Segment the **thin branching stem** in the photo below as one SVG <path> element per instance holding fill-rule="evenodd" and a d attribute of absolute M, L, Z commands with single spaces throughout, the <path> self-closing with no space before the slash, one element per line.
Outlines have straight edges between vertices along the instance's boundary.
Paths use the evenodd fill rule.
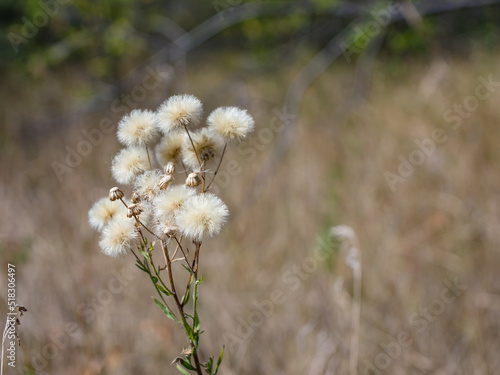
<path fill-rule="evenodd" d="M 167 269 L 168 273 L 169 281 L 175 302 L 183 323 L 185 327 L 187 324 L 183 308 L 183 306 L 180 302 L 178 297 L 176 293 L 172 272 L 171 262 L 170 258 L 168 254 L 168 250 L 165 246 L 164 242 L 162 240 L 161 243 L 162 248 L 167 264 Z M 189 336 L 188 332 L 186 331 L 191 348 L 193 357 L 195 362 L 196 370 L 198 375 L 202 375 L 201 365 L 199 360 L 196 346 Z"/>
<path fill-rule="evenodd" d="M 173 259 L 174 259 L 180 247 L 180 242 L 182 242 L 183 236 L 181 233 L 179 240 L 177 242 L 177 246 L 174 252 L 170 258 Z"/>
<path fill-rule="evenodd" d="M 149 150 L 148 146 L 147 145 L 145 146 L 148 159 L 150 170 L 152 170 L 152 166 L 150 157 Z"/>
<path fill-rule="evenodd" d="M 206 189 L 202 191 L 205 192 L 209 190 L 211 186 L 214 181 L 217 174 L 220 168 L 227 146 L 227 142 L 226 142 L 223 149 L 218 165 L 211 180 Z"/>
<path fill-rule="evenodd" d="M 196 270 L 192 272 L 195 280 L 194 291 L 194 296 L 193 301 L 194 299 L 193 310 L 193 324 L 192 327 L 194 332 L 195 330 L 197 311 L 197 304 L 198 276 L 197 278 L 198 273 L 199 257 L 199 253 L 201 245 L 201 242 L 197 242 L 196 247 L 194 259 L 193 266 Z"/>
<path fill-rule="evenodd" d="M 177 238 L 178 237 L 174 236 L 175 240 L 176 240 L 181 251 L 183 255 L 187 265 L 194 274 L 194 271 L 190 264 L 186 254 L 185 253 L 183 248 L 181 244 Z"/>
<path fill-rule="evenodd" d="M 186 178 L 188 177 L 188 173 L 186 168 L 185 165 L 181 159 L 180 162 L 183 168 L 184 172 L 186 176 Z"/>
<path fill-rule="evenodd" d="M 142 264 L 142 263 L 139 258 L 136 254 L 133 249 L 130 249 L 137 261 L 141 264 Z"/>
<path fill-rule="evenodd" d="M 161 241 L 162 239 L 148 228 L 136 215 L 133 215 L 137 223 L 145 229 L 152 235 L 156 238 Z M 120 198 L 121 202 L 126 206 L 128 210 L 128 205 L 126 204 L 122 198 Z M 142 237 L 142 232 L 141 235 Z"/>
<path fill-rule="evenodd" d="M 184 296 L 186 296 L 188 292 L 192 279 L 192 274 L 190 273 L 186 287 L 185 291 Z M 182 303 L 183 307 L 187 302 L 188 301 L 187 299 L 183 299 Z M 177 258 L 180 259 L 182 258 Z"/>
<path fill-rule="evenodd" d="M 193 148 L 193 150 L 195 154 L 201 169 L 202 165 L 202 164 L 195 146 L 190 134 L 187 128 L 187 126 L 184 126 L 184 130 L 185 129 L 188 136 L 191 144 Z"/>

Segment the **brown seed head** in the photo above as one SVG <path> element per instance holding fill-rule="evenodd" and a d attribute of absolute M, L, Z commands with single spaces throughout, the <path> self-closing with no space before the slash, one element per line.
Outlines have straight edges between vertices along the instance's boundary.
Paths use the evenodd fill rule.
<path fill-rule="evenodd" d="M 191 187 L 196 187 L 200 185 L 202 181 L 200 177 L 198 172 L 193 172 L 189 174 L 185 182 L 186 186 Z"/>
<path fill-rule="evenodd" d="M 178 227 L 174 226 L 166 226 L 163 232 L 166 236 L 170 237 L 175 235 L 178 231 Z"/>
<path fill-rule="evenodd" d="M 136 204 L 132 204 L 128 206 L 127 215 L 127 217 L 137 216 L 141 214 L 143 212 L 143 208 L 140 205 Z"/>
<path fill-rule="evenodd" d="M 169 175 L 173 175 L 173 174 L 175 171 L 175 164 L 172 162 L 168 162 L 168 163 L 164 168 L 166 174 Z"/>
<path fill-rule="evenodd" d="M 131 198 L 131 202 L 135 204 L 140 202 L 141 201 L 141 197 L 138 193 L 134 191 L 132 194 Z"/>
<path fill-rule="evenodd" d="M 118 187 L 114 187 L 110 189 L 109 194 L 109 198 L 112 202 L 113 201 L 120 199 L 124 197 L 124 194 L 122 190 L 121 191 Z"/>
<path fill-rule="evenodd" d="M 173 179 L 172 175 L 168 174 L 166 175 L 164 175 L 159 182 L 158 185 L 161 190 L 165 190 L 173 180 Z"/>

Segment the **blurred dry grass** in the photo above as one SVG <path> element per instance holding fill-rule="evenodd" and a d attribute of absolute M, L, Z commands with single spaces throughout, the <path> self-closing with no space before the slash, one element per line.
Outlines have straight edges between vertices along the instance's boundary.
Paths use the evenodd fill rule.
<path fill-rule="evenodd" d="M 363 261 L 363 280 L 360 343 L 360 374 L 383 352 L 382 346 L 390 343 L 403 331 L 410 332 L 413 340 L 383 373 L 389 374 L 500 374 L 500 284 L 497 275 L 499 266 L 500 156 L 498 127 L 500 90 L 495 92 L 454 132 L 442 117 L 445 110 L 474 93 L 479 75 L 500 79 L 499 58 L 479 54 L 466 60 L 447 61 L 441 70 L 433 68 L 439 61 L 427 63 L 379 62 L 375 69 L 369 99 L 340 122 L 332 121 L 350 93 L 353 77 L 349 66 L 332 67 L 309 89 L 302 106 L 297 137 L 284 161 L 269 180 L 251 205 L 245 204 L 259 171 L 268 163 L 272 145 L 266 145 L 251 163 L 233 148 L 227 160 L 237 160 L 245 169 L 220 193 L 231 209 L 232 219 L 220 238 L 206 243 L 202 256 L 201 318 L 206 331 L 202 337 L 202 354 L 215 354 L 224 342 L 223 334 L 234 333 L 255 309 L 253 302 L 269 299 L 272 289 L 280 288 L 287 298 L 240 346 L 225 357 L 222 374 L 348 374 L 352 296 L 352 280 L 342 252 L 336 252 L 303 280 L 294 292 L 282 277 L 313 254 L 318 239 L 330 225 L 346 224 L 357 230 Z M 31 119 L 47 108 L 42 115 L 48 117 L 74 110 L 64 105 L 63 97 L 72 94 L 72 82 L 59 79 L 65 72 L 51 77 L 55 83 L 27 92 L 3 89 L 0 95 L 5 107 L 1 147 L 0 219 L 2 276 L 8 260 L 17 264 L 18 301 L 29 309 L 20 329 L 23 346 L 17 362 L 29 367 L 34 356 L 62 336 L 65 323 L 77 322 L 79 329 L 47 363 L 44 371 L 51 374 L 143 374 L 176 373 L 169 364 L 185 341 L 180 331 L 152 304 L 150 283 L 133 266 L 131 258 L 115 261 L 99 253 L 96 234 L 87 225 L 87 208 L 113 185 L 109 171 L 110 160 L 119 147 L 112 134 L 59 184 L 50 163 L 64 158 L 66 145 L 75 146 L 82 138 L 79 127 L 70 122 L 47 128 Z M 207 111 L 219 105 L 236 104 L 249 109 L 257 121 L 257 133 L 272 121 L 272 108 L 282 106 L 284 91 L 294 72 L 266 72 L 250 77 L 231 76 L 215 62 L 190 65 L 187 74 L 192 93 L 206 103 Z M 407 157 L 416 147 L 413 140 L 427 138 L 437 126 L 448 130 L 449 138 L 392 193 L 384 178 L 384 172 L 397 170 L 399 154 Z M 443 280 L 458 278 L 468 289 L 419 333 L 408 319 L 421 308 L 428 308 L 444 287 Z M 111 270 L 134 276 L 123 291 L 113 295 L 109 304 L 95 308 L 96 318 L 87 323 L 84 315 L 94 297 L 115 277 Z M 89 129 L 98 126 L 99 114 L 76 119 Z M 166 95 L 156 91 L 142 106 L 154 108 Z M 6 276 L 1 278 L 0 284 L 5 291 Z M 34 113 L 25 113 L 28 101 Z"/>

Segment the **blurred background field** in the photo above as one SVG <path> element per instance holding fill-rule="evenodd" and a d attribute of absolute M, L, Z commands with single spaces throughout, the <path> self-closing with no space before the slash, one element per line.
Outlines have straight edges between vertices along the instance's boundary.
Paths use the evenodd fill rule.
<path fill-rule="evenodd" d="M 28 308 L 19 330 L 21 340 L 16 369 L 6 369 L 6 374 L 176 374 L 172 362 L 186 338 L 152 303 L 153 287 L 134 265 L 131 257 L 114 261 L 100 253 L 97 233 L 87 225 L 87 209 L 113 185 L 110 162 L 120 147 L 113 133 L 118 120 L 134 107 L 154 109 L 170 95 L 189 92 L 202 100 L 206 113 L 223 104 L 246 108 L 256 119 L 256 129 L 249 143 L 230 149 L 218 179 L 219 193 L 232 212 L 221 237 L 204 244 L 201 267 L 200 314 L 206 332 L 201 336 L 202 356 L 215 353 L 224 343 L 228 347 L 221 374 L 348 374 L 352 339 L 359 336 L 358 374 L 500 374 L 500 281 L 497 276 L 500 265 L 500 135 L 497 128 L 500 115 L 500 5 L 494 1 L 458 2 L 437 1 L 407 2 L 388 24 L 378 21 L 379 33 L 370 33 L 368 26 L 390 3 L 321 1 L 256 3 L 239 1 L 204 2 L 111 0 L 99 2 L 29 2 L 4 1 L 0 6 L 1 49 L 0 128 L 0 225 L 1 291 L 7 290 L 7 262 L 17 265 L 17 301 Z M 362 267 L 361 300 L 354 298 L 352 273 L 343 242 L 328 235 L 331 226 L 348 225 L 357 233 Z M 402 156 L 407 162 L 423 140 L 431 138 L 436 128 L 442 129 L 444 137 L 407 176 L 391 186 L 387 172 L 398 175 Z M 23 35 L 23 25 L 42 14 L 48 14 L 32 36 Z M 280 304 L 261 310 L 276 289 L 283 292 Z M 86 152 L 82 142 L 97 131 L 100 135 Z M 361 303 L 359 330 L 352 323 L 356 304 Z M 341 41 L 348 43 L 348 50 L 334 55 Z M 239 164 L 242 173 L 226 168 L 232 160 Z M 1 293 L 0 311 L 6 311 L 6 293 Z M 477 87 L 486 80 L 492 83 L 478 94 Z M 328 256 L 314 258 L 319 245 Z M 99 125 L 105 122 L 112 131 L 106 134 Z M 396 342 L 407 332 L 406 346 Z M 448 289 L 453 282 L 465 287 Z"/>

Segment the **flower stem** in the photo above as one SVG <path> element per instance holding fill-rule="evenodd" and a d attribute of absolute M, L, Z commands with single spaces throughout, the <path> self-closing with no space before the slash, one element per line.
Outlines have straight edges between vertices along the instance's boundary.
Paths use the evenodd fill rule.
<path fill-rule="evenodd" d="M 210 182 L 207 187 L 204 191 L 205 192 L 209 190 L 220 168 L 222 161 L 223 157 L 224 157 L 227 146 L 227 143 L 225 143 L 220 159 L 218 165 Z"/>
<path fill-rule="evenodd" d="M 176 304 L 178 310 L 184 326 L 188 325 L 187 324 L 182 304 L 180 302 L 176 293 L 175 286 L 172 273 L 171 261 L 169 256 L 168 251 L 165 246 L 163 241 L 161 241 L 162 250 L 167 263 L 167 268 L 170 286 L 173 293 L 174 300 Z M 194 343 L 189 336 L 188 332 L 186 332 L 191 347 L 192 353 L 195 363 L 196 371 L 198 375 L 202 375 L 201 365 L 199 360 L 198 355 L 197 349 Z"/>
<path fill-rule="evenodd" d="M 184 126 L 184 130 L 185 129 L 190 141 L 197 159 L 200 166 L 200 169 L 202 164 L 197 151 L 193 141 L 189 132 L 186 126 Z"/>
<path fill-rule="evenodd" d="M 152 170 L 152 166 L 148 147 L 147 145 L 145 146 L 146 150 L 148 159 L 150 170 Z"/>

